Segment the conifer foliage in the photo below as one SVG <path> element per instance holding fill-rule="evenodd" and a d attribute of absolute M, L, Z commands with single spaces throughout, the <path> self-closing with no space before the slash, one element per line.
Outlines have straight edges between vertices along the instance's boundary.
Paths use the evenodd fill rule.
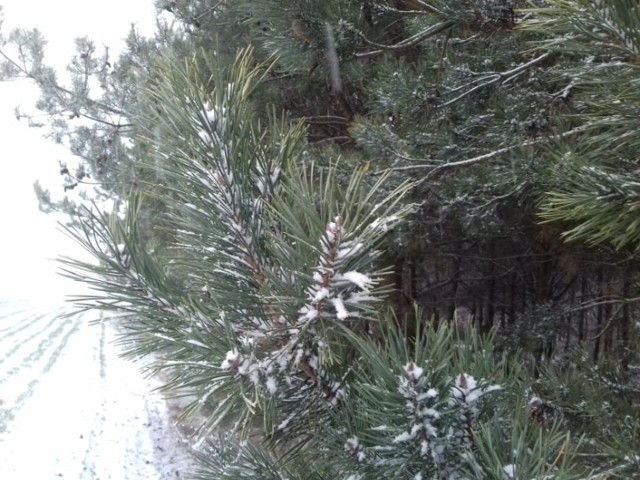
<path fill-rule="evenodd" d="M 637 250 L 640 245 L 640 223 L 636 217 L 640 185 L 637 180 L 638 124 L 637 104 L 638 61 L 640 57 L 640 7 L 637 2 L 620 0 L 610 1 L 578 1 L 555 3 L 551 6 L 536 11 L 537 19 L 524 28 L 543 37 L 540 48 L 566 56 L 567 60 L 557 70 L 556 74 L 565 82 L 564 96 L 573 97 L 574 109 L 568 120 L 577 123 L 583 132 L 578 141 L 566 145 L 560 156 L 558 174 L 560 178 L 542 206 L 542 218 L 548 221 L 564 221 L 568 227 L 564 236 L 570 240 L 586 241 L 591 244 L 607 244 L 623 250 Z"/>
<path fill-rule="evenodd" d="M 122 341 L 131 357 L 151 357 L 151 370 L 165 373 L 167 393 L 193 397 L 184 418 L 198 418 L 199 479 L 519 479 L 632 478 L 638 472 L 637 304 L 637 251 L 640 246 L 637 93 L 640 18 L 636 0 L 361 0 L 159 0 L 159 36 L 147 42 L 131 31 L 126 52 L 116 60 L 98 54 L 89 40 L 80 41 L 71 69 L 74 88 L 63 87 L 42 60 L 43 39 L 35 32 L 17 32 L 1 40 L 0 79 L 27 77 L 39 84 L 44 96 L 38 107 L 51 116 L 51 132 L 84 161 L 78 174 L 61 165 L 61 173 L 75 184 L 91 176 L 117 206 L 111 214 L 95 206 L 72 212 L 78 223 L 68 231 L 96 258 L 91 264 L 65 259 L 66 274 L 93 287 L 96 293 L 76 299 L 79 306 L 117 311 L 124 330 Z M 14 46 L 21 53 L 17 63 L 9 56 Z"/>
<path fill-rule="evenodd" d="M 553 425 L 539 425 L 529 417 L 526 374 L 493 351 L 491 338 L 481 340 L 475 332 L 444 325 L 405 336 L 385 304 L 384 269 L 378 250 L 386 234 L 398 227 L 412 207 L 403 199 L 411 184 L 388 188 L 386 174 L 372 181 L 361 168 L 345 170 L 337 158 L 327 166 L 303 148 L 304 129 L 269 114 L 267 122 L 257 118 L 251 96 L 274 62 L 256 63 L 250 49 L 244 49 L 230 68 L 218 63 L 214 55 L 184 62 L 168 61 L 150 94 L 159 107 L 140 123 L 150 125 L 147 141 L 154 141 L 157 184 L 150 189 L 166 206 L 166 220 L 174 240 L 161 252 L 151 252 L 136 218 L 145 199 L 138 195 L 128 201 L 125 215 L 86 212 L 88 220 L 71 232 L 100 262 L 96 265 L 67 259 L 68 274 L 97 288 L 96 295 L 77 299 L 81 305 L 127 312 L 122 321 L 130 356 L 154 354 L 154 369 L 167 371 L 169 391 L 196 395 L 186 415 L 200 410 L 206 419 L 200 429 L 202 470 L 199 478 L 512 478 L 577 478 L 567 437 Z M 204 62 L 213 76 L 203 75 L 198 65 Z"/>

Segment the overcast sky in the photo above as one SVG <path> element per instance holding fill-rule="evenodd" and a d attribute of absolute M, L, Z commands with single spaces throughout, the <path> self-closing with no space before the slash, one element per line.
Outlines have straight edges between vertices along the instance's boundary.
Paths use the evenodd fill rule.
<path fill-rule="evenodd" d="M 45 131 L 27 127 L 26 120 L 18 122 L 14 114 L 15 107 L 19 106 L 23 112 L 34 112 L 33 106 L 38 90 L 26 80 L 0 84 L 0 154 L 2 169 L 0 173 L 0 298 L 56 298 L 72 292 L 74 287 L 56 274 L 57 266 L 51 259 L 61 254 L 70 255 L 79 254 L 77 247 L 59 231 L 54 219 L 39 212 L 32 185 L 36 180 L 53 189 L 62 189 L 58 172 L 58 161 L 68 159 L 69 155 L 65 149 L 42 138 Z M 76 37 L 87 36 L 94 40 L 97 47 L 108 45 L 113 53 L 120 49 L 132 23 L 144 34 L 152 33 L 155 26 L 153 0 L 111 0 L 107 2 L 94 0 L 0 0 L 3 10 L 2 34 L 6 37 L 13 28 L 38 28 L 48 41 L 44 62 L 63 72 L 73 52 L 73 41 Z"/>

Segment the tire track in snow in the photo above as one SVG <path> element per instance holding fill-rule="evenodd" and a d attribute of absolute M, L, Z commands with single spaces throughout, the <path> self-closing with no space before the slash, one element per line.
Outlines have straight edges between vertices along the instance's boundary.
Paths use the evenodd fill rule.
<path fill-rule="evenodd" d="M 56 310 L 60 310 L 65 308 L 65 306 L 59 303 L 53 305 L 51 304 L 48 305 L 35 303 L 26 301 L 22 302 L 15 301 L 9 302 L 4 302 L 0 299 L 0 326 L 6 320 L 13 322 L 13 320 L 21 316 L 24 317 L 30 317 L 34 315 L 38 315 L 52 312 L 52 308 Z"/>
<path fill-rule="evenodd" d="M 101 395 L 100 408 L 92 420 L 92 427 L 83 459 L 83 474 L 79 480 L 92 480 L 99 477 L 100 472 L 108 471 L 111 479 L 165 479 L 159 476 L 154 464 L 154 444 L 149 432 L 151 421 L 147 413 L 147 406 L 151 400 L 147 394 L 149 390 L 128 384 L 137 383 L 139 373 L 134 365 L 118 356 L 118 350 L 114 343 L 116 336 L 115 329 L 111 322 L 103 321 L 101 325 L 101 334 L 95 354 L 99 372 Z M 129 396 L 128 402 L 132 407 L 133 412 L 124 412 L 120 406 L 123 394 Z M 115 444 L 122 453 L 116 459 L 104 450 Z M 137 426 L 131 431 L 132 421 Z M 117 382 L 121 388 L 112 388 Z"/>
<path fill-rule="evenodd" d="M 55 318 L 46 325 L 51 325 L 54 327 L 51 331 L 47 327 L 41 329 L 41 333 L 35 338 L 40 342 L 35 346 L 25 345 L 28 349 L 25 356 L 20 357 L 16 355 L 8 357 L 7 364 L 2 367 L 5 372 L 4 378 L 0 378 L 0 391 L 5 390 L 4 384 L 18 381 L 23 382 L 24 380 L 20 377 L 20 373 L 25 370 L 32 371 L 37 361 L 44 360 L 49 352 L 53 349 L 54 355 L 62 348 L 56 341 L 61 337 L 65 345 L 70 334 L 77 329 L 78 319 L 59 319 Z M 59 322 L 57 326 L 55 322 Z"/>
<path fill-rule="evenodd" d="M 4 433 L 9 428 L 9 423 L 13 420 L 24 404 L 33 394 L 36 387 L 42 379 L 52 368 L 64 350 L 64 348 L 72 335 L 77 331 L 80 325 L 80 321 L 76 320 L 73 325 L 62 337 L 60 342 L 55 344 L 51 354 L 43 367 L 40 371 L 15 398 L 9 401 L 3 398 L 3 403 L 0 407 L 0 433 Z M 0 379 L 0 386 L 4 383 Z M 52 340 L 48 345 L 53 344 Z"/>
<path fill-rule="evenodd" d="M 100 378 L 103 379 L 106 377 L 106 358 L 105 354 L 106 334 L 106 323 L 104 320 L 100 322 L 100 327 L 101 331 L 99 339 L 99 352 L 97 360 L 99 362 Z"/>
<path fill-rule="evenodd" d="M 4 339 L 14 336 L 36 325 L 45 317 L 49 316 L 47 312 L 45 312 L 37 316 L 30 315 L 26 314 L 24 318 L 20 320 L 13 322 L 14 324 L 4 328 L 0 329 L 0 333 Z"/>
<path fill-rule="evenodd" d="M 10 320 L 22 314 L 26 314 L 30 315 L 34 313 L 34 309 L 26 302 L 8 302 L 0 301 L 0 325 L 6 319 Z M 0 332 L 4 330 L 3 328 L 0 328 Z"/>
<path fill-rule="evenodd" d="M 14 317 L 8 321 L 4 320 L 10 325 L 0 329 L 0 333 L 3 338 L 7 338 L 35 325 L 43 318 L 54 315 L 54 318 L 63 311 L 63 309 L 59 309 L 53 313 L 48 311 L 40 312 L 36 314 L 27 312 L 24 313 L 24 317 Z"/>
<path fill-rule="evenodd" d="M 98 478 L 98 474 L 96 466 L 92 459 L 92 454 L 97 444 L 99 436 L 103 434 L 104 430 L 105 417 L 104 412 L 104 400 L 100 408 L 93 416 L 90 422 L 89 434 L 81 434 L 82 438 L 87 438 L 86 446 L 84 450 L 82 461 L 82 475 L 79 480 Z M 106 321 L 100 321 L 100 333 L 97 344 L 92 350 L 93 363 L 98 366 L 99 377 L 102 381 L 105 377 L 105 357 L 104 350 L 106 339 Z"/>
<path fill-rule="evenodd" d="M 8 368 L 2 365 L 9 360 L 18 361 L 22 359 L 15 360 L 15 355 L 18 351 L 25 350 L 29 351 L 32 350 L 31 342 L 36 341 L 45 334 L 54 329 L 54 325 L 61 322 L 58 318 L 52 317 L 50 321 L 43 326 L 38 325 L 32 322 L 33 327 L 33 334 L 30 330 L 22 331 L 23 335 L 13 338 L 16 334 L 4 335 L 3 336 L 4 349 L 2 344 L 0 344 L 0 367 L 6 369 Z M 39 321 L 43 322 L 46 320 L 44 316 L 38 318 Z M 10 339 L 14 340 L 13 343 L 8 341 Z M 24 334 L 28 335 L 25 338 Z"/>

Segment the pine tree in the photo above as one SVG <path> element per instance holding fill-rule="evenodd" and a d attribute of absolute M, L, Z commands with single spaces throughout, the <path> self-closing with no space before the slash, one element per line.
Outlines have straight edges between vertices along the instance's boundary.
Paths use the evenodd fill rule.
<path fill-rule="evenodd" d="M 639 184 L 636 177 L 638 158 L 638 127 L 636 85 L 639 78 L 637 64 L 640 52 L 640 9 L 637 2 L 576 0 L 564 2 L 549 2 L 542 8 L 532 10 L 536 17 L 523 28 L 539 37 L 537 48 L 564 59 L 552 73 L 563 86 L 557 93 L 571 109 L 565 117 L 567 131 L 578 133 L 560 140 L 549 150 L 555 176 L 541 205 L 540 218 L 562 229 L 564 239 L 572 243 L 614 249 L 631 258 L 636 258 L 639 246 L 640 224 L 637 218 Z M 562 372 L 557 368 L 548 368 L 543 376 L 550 379 L 543 387 L 545 399 L 573 430 L 584 435 L 586 452 L 598 451 L 603 456 L 591 463 L 594 468 L 593 478 L 637 478 L 640 471 L 638 433 L 640 418 L 635 404 L 639 392 L 634 373 L 628 369 L 628 358 L 637 352 L 638 335 L 623 326 L 621 334 L 626 346 L 620 360 L 614 358 L 594 359 L 596 351 L 592 354 L 582 347 L 571 352 Z M 636 300 L 623 290 L 617 298 L 604 300 L 616 309 L 607 317 L 610 324 L 620 310 L 627 316 Z M 597 341 L 609 329 L 607 324 L 597 335 Z M 634 269 L 632 282 L 638 280 Z"/>
<path fill-rule="evenodd" d="M 526 27 L 542 37 L 539 48 L 567 58 L 555 74 L 566 83 L 560 94 L 572 107 L 572 113 L 566 117 L 581 133 L 570 142 L 563 142 L 556 156 L 558 178 L 542 207 L 541 217 L 547 221 L 562 222 L 566 225 L 564 236 L 569 240 L 585 241 L 590 244 L 611 245 L 617 249 L 636 251 L 639 245 L 640 223 L 635 216 L 640 188 L 636 178 L 638 143 L 636 132 L 639 126 L 636 111 L 640 98 L 635 96 L 634 85 L 639 77 L 637 63 L 640 53 L 640 9 L 636 2 L 620 1 L 579 1 L 553 2 L 547 7 L 536 11 L 537 20 Z"/>
<path fill-rule="evenodd" d="M 143 94 L 148 83 L 153 82 L 154 64 L 167 52 L 179 52 L 181 32 L 161 27 L 154 38 L 143 38 L 134 27 L 129 31 L 122 53 L 116 56 L 111 53 L 108 47 L 98 48 L 92 40 L 86 37 L 75 39 L 75 52 L 67 67 L 68 79 L 62 78 L 56 70 L 46 62 L 46 40 L 38 30 L 17 29 L 0 35 L 0 81 L 27 80 L 38 86 L 40 95 L 35 104 L 36 112 L 16 107 L 16 119 L 28 122 L 31 127 L 43 129 L 45 136 L 53 142 L 66 146 L 78 165 L 52 164 L 51 168 L 59 170 L 63 193 L 80 190 L 89 198 L 100 200 L 127 196 L 131 190 L 136 190 L 149 173 L 143 170 L 138 160 L 147 155 L 146 144 L 131 141 L 142 129 L 134 120 L 138 112 L 152 108 Z M 50 193 L 36 183 L 35 191 L 43 211 L 62 211 L 72 218 L 80 213 L 78 196 L 73 200 L 66 196 L 60 201 L 53 201 Z"/>
<path fill-rule="evenodd" d="M 154 354 L 154 369 L 168 372 L 168 391 L 197 395 L 187 414 L 201 409 L 207 416 L 198 433 L 203 442 L 201 478 L 543 478 L 584 478 L 572 458 L 570 439 L 553 424 L 542 425 L 531 418 L 526 389 L 530 381 L 516 359 L 501 358 L 492 346 L 493 339 L 445 324 L 436 329 L 418 327 L 409 338 L 386 306 L 385 265 L 381 264 L 379 247 L 386 234 L 399 227 L 412 207 L 403 201 L 412 183 L 389 188 L 387 174 L 373 180 L 360 168 L 344 168 L 337 158 L 327 164 L 303 144 L 304 129 L 272 114 L 265 124 L 256 113 L 251 96 L 275 62 L 255 63 L 250 49 L 240 52 L 235 63 L 227 69 L 213 57 L 163 64 L 161 79 L 150 92 L 160 110 L 144 123 L 156 127 L 146 134 L 155 142 L 155 166 L 166 183 L 155 185 L 155 193 L 167 206 L 167 224 L 175 239 L 163 252 L 150 252 L 137 221 L 141 197 L 129 198 L 126 218 L 89 211 L 80 229 L 70 231 L 99 261 L 95 265 L 67 259 L 68 275 L 95 287 L 97 294 L 78 299 L 79 304 L 123 312 L 124 342 L 131 356 Z M 204 61 L 213 75 L 203 74 L 198 66 Z"/>
<path fill-rule="evenodd" d="M 86 208 L 73 235 L 98 259 L 98 265 L 67 261 L 69 274 L 99 290 L 79 303 L 123 312 L 124 342 L 133 357 L 154 354 L 154 369 L 169 373 L 168 391 L 197 396 L 187 415 L 201 409 L 208 420 L 201 427 L 203 478 L 328 478 L 586 478 L 631 477 L 637 464 L 637 411 L 623 407 L 636 399 L 631 368 L 637 353 L 633 328 L 637 239 L 634 113 L 637 7 L 634 2 L 544 1 L 538 9 L 524 2 L 377 0 L 196 1 L 156 2 L 180 22 L 172 26 L 161 19 L 159 37 L 146 42 L 134 37 L 98 100 L 82 88 L 64 89 L 42 62 L 42 40 L 36 33 L 18 32 L 10 40 L 26 48 L 26 71 L 43 89 L 42 109 L 57 114 L 53 127 L 87 162 L 82 171 L 103 181 L 118 206 L 112 213 Z M 92 44 L 80 40 L 73 85 L 104 76 Z M 466 308 L 483 335 L 447 324 Z M 99 118 L 93 128 L 70 128 L 77 114 Z M 127 123 L 112 144 L 114 107 Z M 596 346 L 587 355 L 572 354 L 577 343 Z M 566 375 L 556 372 L 559 354 L 567 354 Z M 248 44 L 256 48 L 235 60 L 235 50 Z M 102 172 L 102 152 L 117 160 Z M 19 73 L 10 62 L 2 67 L 9 78 Z M 538 376 L 534 383 L 523 366 L 531 365 Z M 563 244 L 559 235 L 564 230 L 574 245 Z M 605 364 L 620 357 L 622 369 Z M 602 337 L 606 352 L 597 359 Z M 608 251 L 608 243 L 628 255 Z"/>

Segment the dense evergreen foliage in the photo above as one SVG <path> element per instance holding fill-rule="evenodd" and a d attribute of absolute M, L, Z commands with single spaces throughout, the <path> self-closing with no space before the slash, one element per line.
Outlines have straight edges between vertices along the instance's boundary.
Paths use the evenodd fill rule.
<path fill-rule="evenodd" d="M 168 371 L 167 391 L 195 395 L 190 413 L 203 412 L 200 478 L 635 478 L 640 472 L 637 275 L 639 241 L 637 155 L 640 8 L 636 1 L 378 0 L 252 0 L 160 0 L 158 36 L 144 40 L 133 31 L 120 59 L 99 55 L 89 40 L 78 41 L 78 56 L 72 60 L 72 86 L 62 86 L 43 61 L 43 39 L 35 32 L 20 31 L 3 38 L 2 78 L 24 76 L 37 82 L 43 93 L 38 107 L 51 115 L 50 133 L 83 160 L 77 172 L 62 168 L 66 190 L 90 177 L 100 184 L 96 198 L 114 198 L 119 208 L 66 206 L 77 222 L 72 234 L 97 258 L 96 265 L 66 260 L 69 275 L 95 286 L 96 296 L 78 299 L 79 306 L 120 311 L 131 355 L 153 355 L 156 369 Z"/>

